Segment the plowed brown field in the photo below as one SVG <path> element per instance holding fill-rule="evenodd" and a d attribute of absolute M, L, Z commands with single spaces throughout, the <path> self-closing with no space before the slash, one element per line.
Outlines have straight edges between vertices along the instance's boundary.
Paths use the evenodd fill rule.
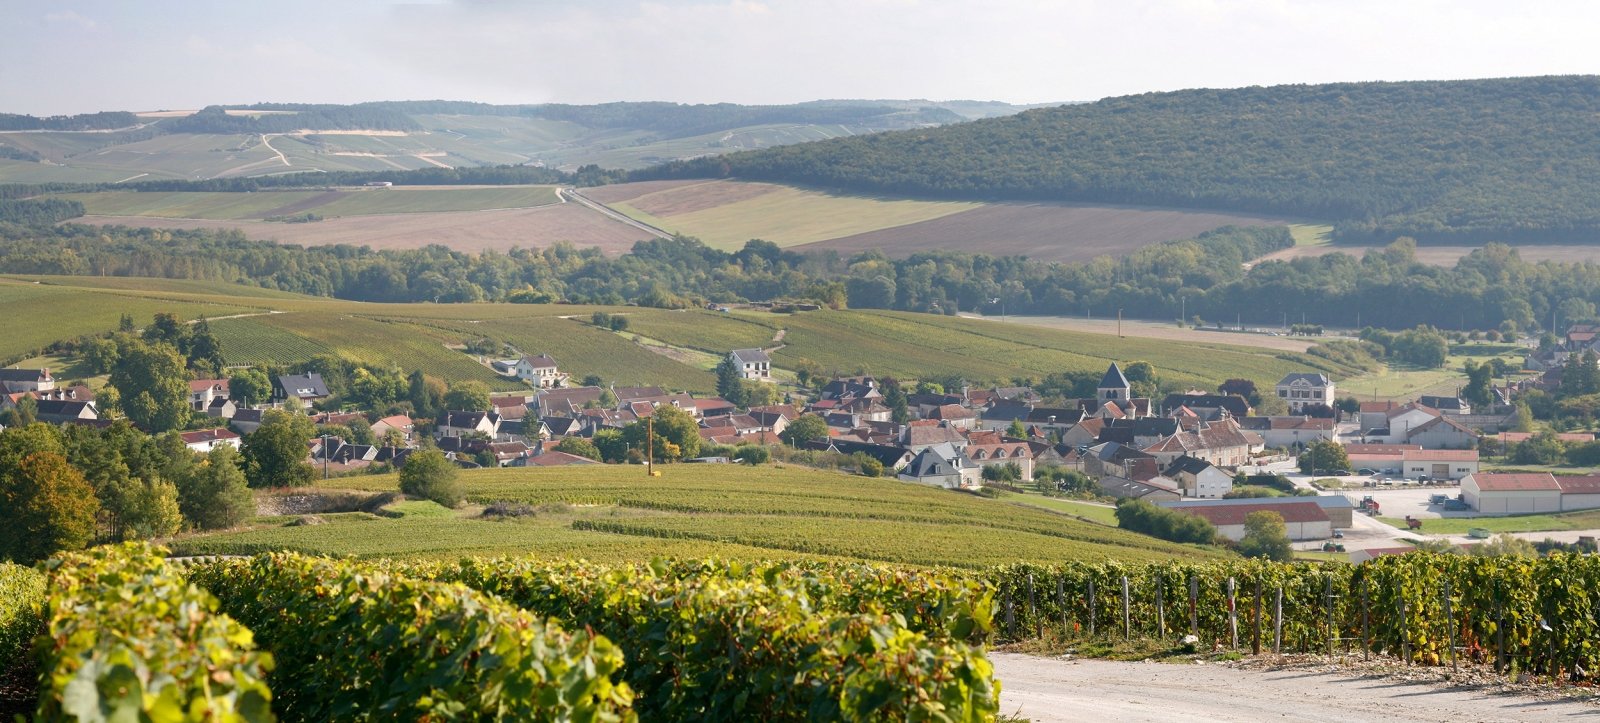
<path fill-rule="evenodd" d="M 1227 225 L 1284 225 L 1288 220 L 1264 216 L 1149 207 L 1006 203 L 995 204 L 934 219 L 796 247 L 797 251 L 833 249 L 846 254 L 874 248 L 895 257 L 935 249 L 965 250 L 996 255 L 1023 255 L 1042 261 L 1082 261 L 1103 255 L 1121 256 L 1154 243 L 1187 238 Z"/>
<path fill-rule="evenodd" d="M 159 218 L 143 216 L 86 216 L 74 222 L 182 229 L 240 229 L 249 237 L 310 246 L 341 244 L 397 249 L 416 248 L 438 243 L 459 251 L 506 250 L 515 247 L 545 247 L 564 240 L 580 247 L 598 247 L 610 254 L 626 253 L 636 241 L 645 240 L 649 235 L 573 202 L 525 209 L 353 216 L 308 223 L 276 223 L 261 221 L 237 221 Z"/>

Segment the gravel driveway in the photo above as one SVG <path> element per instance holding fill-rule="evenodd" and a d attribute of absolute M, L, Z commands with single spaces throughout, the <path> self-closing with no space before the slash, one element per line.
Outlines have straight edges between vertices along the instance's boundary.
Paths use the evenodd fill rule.
<path fill-rule="evenodd" d="M 1002 683 L 1002 711 L 1041 723 L 1060 721 L 1453 721 L 1547 721 L 1570 716 L 1600 717 L 1600 707 L 1587 703 L 1447 689 L 1427 684 L 1376 678 L 1355 678 L 1305 670 L 1251 671 L 1218 666 L 1056 659 L 993 651 L 989 656 Z"/>

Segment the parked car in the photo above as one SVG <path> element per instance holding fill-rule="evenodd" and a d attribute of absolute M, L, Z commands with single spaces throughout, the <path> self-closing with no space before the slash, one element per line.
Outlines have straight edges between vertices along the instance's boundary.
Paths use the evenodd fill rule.
<path fill-rule="evenodd" d="M 1362 468 L 1357 470 L 1357 474 L 1365 475 L 1369 476 L 1377 474 L 1375 470 L 1368 468 Z"/>

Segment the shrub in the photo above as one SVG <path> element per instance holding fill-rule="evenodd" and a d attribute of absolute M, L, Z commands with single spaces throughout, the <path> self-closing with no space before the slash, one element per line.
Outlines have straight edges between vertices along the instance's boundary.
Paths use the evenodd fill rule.
<path fill-rule="evenodd" d="M 437 449 L 424 449 L 413 453 L 407 459 L 399 474 L 400 491 L 408 495 L 431 500 L 445 507 L 457 507 L 464 499 L 464 493 L 458 481 L 459 467 Z"/>
<path fill-rule="evenodd" d="M 33 638 L 43 629 L 43 607 L 45 595 L 45 577 L 34 569 L 8 563 L 0 563 L 0 675 L 4 672 L 26 652 Z"/>
<path fill-rule="evenodd" d="M 1159 507 L 1147 501 L 1129 498 L 1118 501 L 1115 513 L 1119 527 L 1146 534 L 1162 539 L 1181 543 L 1210 544 L 1216 539 L 1217 532 L 1214 526 L 1203 518 L 1176 510 Z"/>
<path fill-rule="evenodd" d="M 256 651 L 251 631 L 217 612 L 216 598 L 191 584 L 162 558 L 163 551 L 142 544 L 98 548 L 49 561 L 48 632 L 42 654 L 43 683 L 39 719 L 122 720 L 204 720 L 271 721 L 271 694 L 262 676 L 274 666 L 270 655 Z"/>
<path fill-rule="evenodd" d="M 611 679 L 620 672 L 624 656 L 608 639 L 585 632 L 568 634 L 555 625 L 460 585 L 413 579 L 373 566 L 280 553 L 201 566 L 193 577 L 220 597 L 223 608 L 251 625 L 269 642 L 280 663 L 271 681 L 285 716 L 303 720 L 358 719 L 633 720 L 630 688 Z"/>

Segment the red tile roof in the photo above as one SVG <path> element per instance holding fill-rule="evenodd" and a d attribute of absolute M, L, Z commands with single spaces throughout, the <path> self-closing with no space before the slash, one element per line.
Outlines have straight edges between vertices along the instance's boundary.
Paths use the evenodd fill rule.
<path fill-rule="evenodd" d="M 1479 452 L 1475 450 L 1407 450 L 1402 453 L 1403 461 L 1427 462 L 1431 461 L 1436 462 L 1475 462 L 1479 460 Z"/>
<path fill-rule="evenodd" d="M 1563 475 L 1554 477 L 1563 494 L 1600 494 L 1600 475 Z"/>
<path fill-rule="evenodd" d="M 1282 516 L 1286 523 L 1321 522 L 1330 519 L 1320 505 L 1314 501 L 1267 504 L 1214 505 L 1176 508 L 1185 513 L 1195 515 L 1206 519 L 1216 526 L 1242 525 L 1249 514 L 1261 511 L 1275 512 Z"/>
<path fill-rule="evenodd" d="M 1561 487 L 1550 473 L 1480 473 L 1469 475 L 1481 491 L 1507 492 L 1512 491 L 1561 491 Z"/>

